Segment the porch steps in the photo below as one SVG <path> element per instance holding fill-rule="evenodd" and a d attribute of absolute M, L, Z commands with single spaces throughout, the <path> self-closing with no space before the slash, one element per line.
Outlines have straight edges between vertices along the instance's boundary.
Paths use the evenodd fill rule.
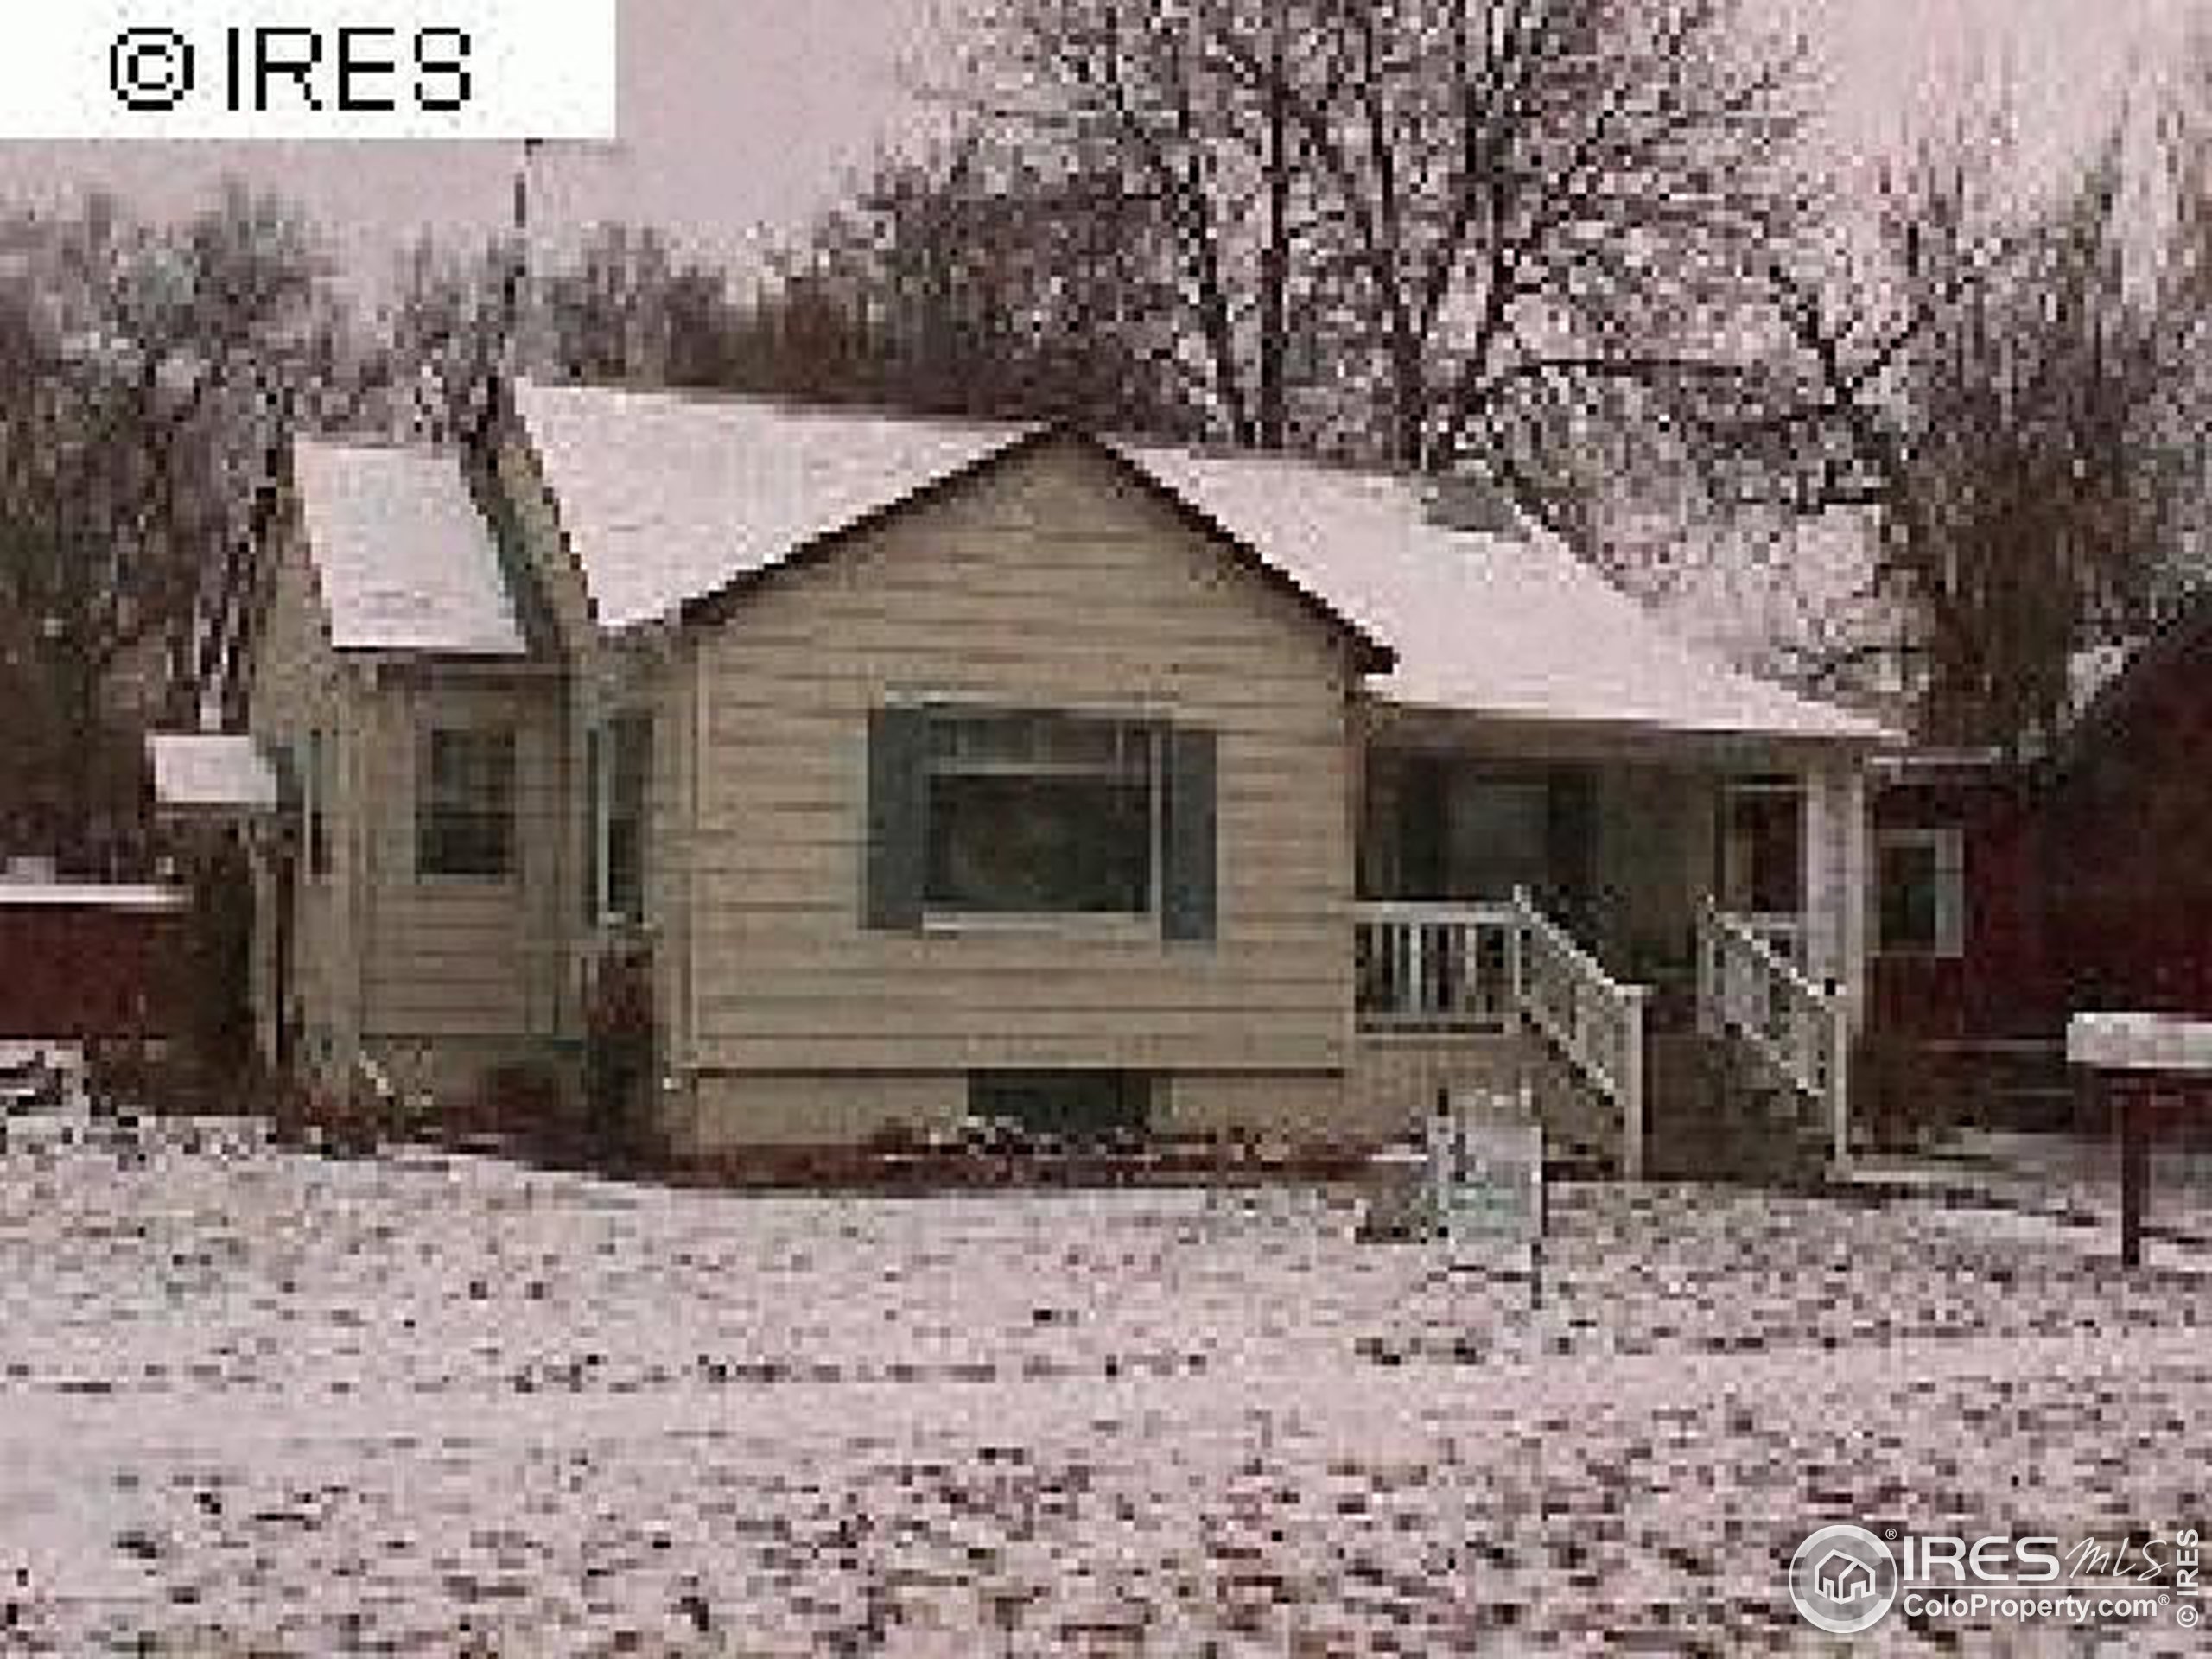
<path fill-rule="evenodd" d="M 1826 1179 L 1828 1142 L 1797 1093 L 1766 1075 L 1742 1046 L 1686 1029 L 1653 1033 L 1648 1039 L 1644 1166 L 1648 1179 L 1729 1181 L 1793 1189 L 1819 1187 Z"/>

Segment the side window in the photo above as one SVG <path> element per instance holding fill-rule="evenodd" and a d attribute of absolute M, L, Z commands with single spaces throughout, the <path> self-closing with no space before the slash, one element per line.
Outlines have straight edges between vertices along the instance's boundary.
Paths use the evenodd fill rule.
<path fill-rule="evenodd" d="M 433 728 L 423 734 L 418 766 L 416 811 L 417 870 L 423 875 L 502 878 L 512 874 L 514 860 L 514 739 L 509 729 Z"/>
<path fill-rule="evenodd" d="M 1884 955 L 1955 958 L 1963 955 L 1965 894 L 1963 837 L 1959 829 L 1882 830 L 1877 840 L 1877 948 Z"/>
<path fill-rule="evenodd" d="M 590 868 L 593 873 L 594 919 L 636 923 L 644 919 L 652 735 L 650 718 L 626 715 L 592 732 L 587 757 L 590 769 Z"/>

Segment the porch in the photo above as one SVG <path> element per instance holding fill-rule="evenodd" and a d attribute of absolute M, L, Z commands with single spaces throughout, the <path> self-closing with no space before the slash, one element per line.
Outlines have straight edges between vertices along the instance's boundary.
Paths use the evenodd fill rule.
<path fill-rule="evenodd" d="M 1515 730 L 1493 721 L 1411 719 L 1396 710 L 1367 751 L 1360 819 L 1353 1086 L 1401 1114 L 1426 1112 L 1441 1090 L 1518 1094 L 1535 1107 L 1563 1160 L 1637 1176 L 1776 1157 L 1802 1141 L 1815 1161 L 1840 1166 L 1849 1158 L 1848 1057 L 1864 983 L 1866 834 L 1859 760 L 1830 747 L 1749 743 L 1667 734 Z"/>

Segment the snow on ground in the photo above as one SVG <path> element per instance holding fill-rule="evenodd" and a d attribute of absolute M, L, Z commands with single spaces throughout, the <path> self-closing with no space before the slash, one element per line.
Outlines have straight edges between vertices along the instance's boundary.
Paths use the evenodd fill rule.
<path fill-rule="evenodd" d="M 2184 1256 L 2124 1276 L 2094 1232 L 1918 1204 L 1844 1205 L 1710 1189 L 1572 1187 L 1555 1195 L 1543 1302 L 1446 1270 L 1433 1247 L 1355 1243 L 1347 1206 L 1318 1192 L 1037 1194 L 894 1200 L 667 1192 L 421 1152 L 346 1163 L 272 1148 L 236 1124 L 129 1141 L 78 1132 L 0 1154 L 0 1653 L 998 1654 L 1321 1655 L 1601 1649 L 1665 1652 L 1827 1651 L 1788 1604 L 1782 1569 L 1807 1531 L 1843 1518 L 1918 1530 L 2114 1535 L 2206 1523 L 2212 1369 L 2199 1319 L 2208 1278 Z M 1967 1632 L 1965 1652 L 2201 1651 L 2171 1624 L 2069 1636 Z M 1867 1650 L 1935 1649 L 1893 1612 Z"/>

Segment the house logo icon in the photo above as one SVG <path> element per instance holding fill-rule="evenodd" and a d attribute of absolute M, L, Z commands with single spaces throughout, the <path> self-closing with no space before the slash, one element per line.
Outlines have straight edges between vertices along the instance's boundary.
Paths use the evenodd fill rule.
<path fill-rule="evenodd" d="M 1840 1549 L 1833 1549 L 1815 1568 L 1815 1587 L 1830 1599 L 1841 1603 L 1854 1602 L 1874 1592 L 1874 1574 L 1871 1567 Z"/>
<path fill-rule="evenodd" d="M 1840 1524 L 1817 1529 L 1799 1546 L 1789 1565 L 1789 1583 L 1791 1599 L 1800 1614 L 1818 1629 L 1832 1634 L 1853 1634 L 1870 1628 L 1887 1612 L 1900 1588 L 1898 1567 L 1887 1545 L 1874 1533 L 1855 1525 Z"/>

